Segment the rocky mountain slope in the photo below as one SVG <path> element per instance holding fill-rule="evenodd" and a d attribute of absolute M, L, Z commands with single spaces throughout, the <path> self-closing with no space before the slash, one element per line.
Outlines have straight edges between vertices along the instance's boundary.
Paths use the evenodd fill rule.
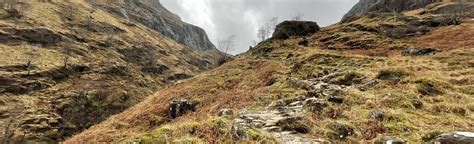
<path fill-rule="evenodd" d="M 166 36 L 172 39 L 193 49 L 202 51 L 206 50 L 215 49 L 215 47 L 209 40 L 207 35 L 204 30 L 198 27 L 182 22 L 180 18 L 176 15 L 170 12 L 160 4 L 159 0 L 123 1 L 97 0 L 88 0 L 89 3 L 97 7 L 131 21 L 137 22 L 157 31 Z"/>
<path fill-rule="evenodd" d="M 114 114 L 118 113 L 139 102 L 154 92 L 176 82 L 193 76 L 201 72 L 218 66 L 224 55 L 213 46 L 202 29 L 183 22 L 175 15 L 169 12 L 156 1 L 125 1 L 104 6 L 104 1 L 95 1 L 73 0 L 59 2 L 43 1 L 13 1 L 0 1 L 2 8 L 0 12 L 0 78 L 0 143 L 35 142 L 58 142 L 99 122 Z"/>
<path fill-rule="evenodd" d="M 342 20 L 343 21 L 350 19 L 352 17 L 371 12 L 384 12 L 393 13 L 393 12 L 397 13 L 412 10 L 426 7 L 428 5 L 435 3 L 442 2 L 457 1 L 459 0 L 361 0 L 346 14 L 345 14 Z M 466 1 L 473 2 L 472 0 L 468 0 Z"/>
<path fill-rule="evenodd" d="M 473 142 L 474 82 L 474 27 L 472 2 L 462 5 L 444 2 L 431 4 L 421 8 L 396 13 L 390 12 L 364 13 L 339 23 L 321 28 L 314 22 L 287 21 L 278 25 L 274 37 L 261 43 L 254 48 L 222 66 L 157 92 L 141 103 L 90 128 L 84 132 L 69 139 L 64 143 L 115 142 L 164 143 L 274 143 L 323 143 L 327 142 L 342 143 L 400 142 L 421 143 L 437 141 L 441 143 L 454 143 L 453 139 L 462 140 L 455 143 L 469 143 Z M 461 15 L 458 8 L 466 8 Z"/>

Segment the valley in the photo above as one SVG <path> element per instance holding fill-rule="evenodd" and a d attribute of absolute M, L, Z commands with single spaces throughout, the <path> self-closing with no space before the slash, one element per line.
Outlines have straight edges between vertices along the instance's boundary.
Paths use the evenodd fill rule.
<path fill-rule="evenodd" d="M 179 17 L 166 10 L 158 1 L 127 1 L 111 4 L 104 1 L 71 0 L 67 3 L 29 2 L 20 5 L 28 7 L 26 12 L 17 17 L 6 11 L 0 12 L 0 55 L 0 124 L 3 128 L 2 143 L 50 142 L 73 143 L 328 143 L 435 143 L 448 144 L 453 143 L 468 144 L 474 142 L 474 20 L 474 2 L 423 1 L 408 0 L 404 3 L 385 0 L 361 0 L 340 22 L 327 26 L 320 26 L 316 22 L 288 20 L 276 25 L 273 35 L 242 54 L 230 56 L 219 51 L 208 39 L 204 30 L 181 21 Z"/>

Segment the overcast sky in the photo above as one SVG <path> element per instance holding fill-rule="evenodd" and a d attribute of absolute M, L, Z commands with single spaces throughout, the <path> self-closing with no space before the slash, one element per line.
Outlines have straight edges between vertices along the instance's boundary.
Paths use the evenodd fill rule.
<path fill-rule="evenodd" d="M 179 15 L 183 21 L 187 22 L 205 29 L 212 42 L 217 46 L 218 39 L 223 39 L 231 35 L 236 35 L 234 50 L 229 53 L 236 54 L 247 51 L 250 46 L 257 40 L 257 35 L 258 29 L 268 21 L 271 17 L 279 17 L 280 21 L 290 19 L 299 12 L 304 15 L 303 20 L 317 21 L 320 26 L 326 26 L 338 22 L 342 17 L 358 0 L 160 0 L 163 5 L 172 12 Z"/>

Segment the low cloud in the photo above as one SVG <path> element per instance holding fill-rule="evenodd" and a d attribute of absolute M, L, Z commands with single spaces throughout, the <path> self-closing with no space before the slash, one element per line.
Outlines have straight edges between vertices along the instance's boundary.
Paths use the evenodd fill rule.
<path fill-rule="evenodd" d="M 317 21 L 322 26 L 326 26 L 338 22 L 342 17 L 357 1 L 355 0 L 161 0 L 161 3 L 172 12 L 178 14 L 184 21 L 200 27 L 206 30 L 212 42 L 216 44 L 218 40 L 232 35 L 236 35 L 235 47 L 231 54 L 237 54 L 247 51 L 250 45 L 257 40 L 257 32 L 260 27 L 266 23 L 270 18 L 277 17 L 281 20 L 291 19 L 295 14 L 300 13 L 304 15 L 303 20 Z"/>

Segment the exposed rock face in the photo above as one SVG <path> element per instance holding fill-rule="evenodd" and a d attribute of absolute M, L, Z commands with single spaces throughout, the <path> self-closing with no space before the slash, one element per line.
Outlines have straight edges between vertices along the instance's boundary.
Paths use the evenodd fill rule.
<path fill-rule="evenodd" d="M 159 0 L 141 1 L 126 1 L 111 3 L 96 1 L 89 1 L 89 3 L 96 5 L 108 11 L 117 15 L 142 24 L 162 33 L 164 35 L 171 38 L 179 43 L 183 44 L 195 50 L 204 50 L 215 49 L 215 47 L 210 41 L 205 31 L 199 27 L 191 25 L 181 21 L 181 19 L 176 15 L 172 13 L 160 4 Z"/>
<path fill-rule="evenodd" d="M 306 21 L 285 21 L 277 25 L 275 31 L 273 35 L 273 38 L 280 39 L 286 39 L 292 36 L 307 36 L 319 31 L 321 29 L 320 28 L 316 22 Z"/>
<path fill-rule="evenodd" d="M 174 101 L 170 103 L 170 111 L 169 116 L 172 118 L 176 118 L 181 116 L 185 114 L 186 112 L 191 111 L 196 111 L 197 107 L 197 105 L 200 103 L 196 101 L 182 100 L 178 100 L 180 101 Z"/>
<path fill-rule="evenodd" d="M 434 142 L 437 144 L 472 144 L 474 141 L 474 133 L 472 132 L 452 132 L 450 133 L 442 134 L 442 135 L 438 137 L 438 139 Z"/>
<path fill-rule="evenodd" d="M 0 30 L 0 43 L 5 44 L 9 44 L 13 45 L 18 44 L 22 41 L 25 41 L 29 43 L 38 44 L 45 46 L 54 45 L 58 43 L 63 40 L 61 36 L 58 34 L 46 28 L 42 28 L 22 29 L 7 28 L 3 28 L 1 29 Z"/>
<path fill-rule="evenodd" d="M 348 13 L 344 15 L 342 21 L 345 21 L 352 17 L 357 16 L 364 13 L 371 12 L 401 12 L 403 11 L 417 9 L 433 3 L 439 2 L 442 0 L 360 0 Z"/>

